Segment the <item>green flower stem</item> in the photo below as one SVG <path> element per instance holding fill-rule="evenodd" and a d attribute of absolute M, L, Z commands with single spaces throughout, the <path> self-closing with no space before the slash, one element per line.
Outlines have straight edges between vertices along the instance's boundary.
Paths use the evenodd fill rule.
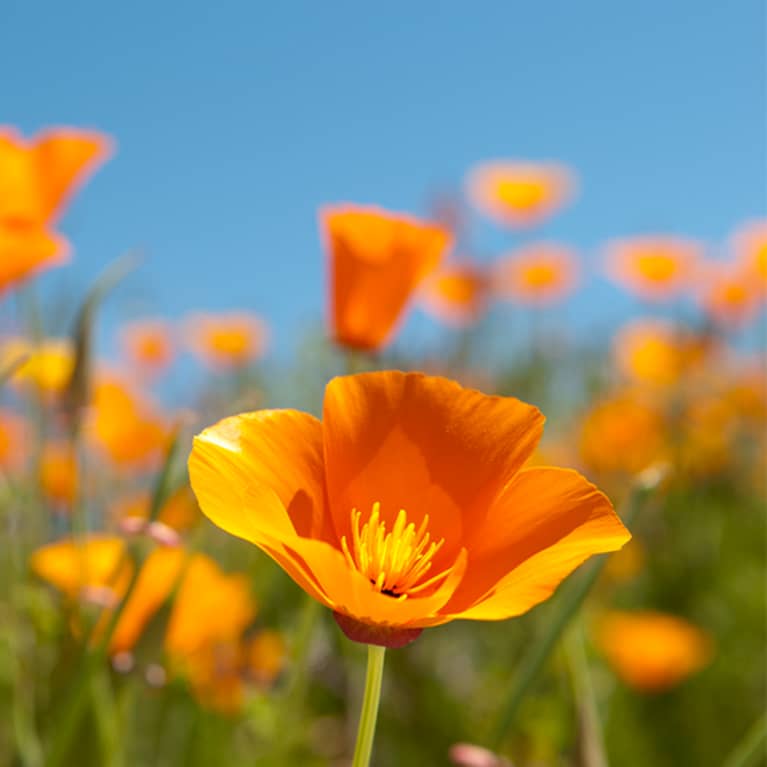
<path fill-rule="evenodd" d="M 365 688 L 352 767 L 368 767 L 371 756 L 381 691 L 385 653 L 385 648 L 377 645 L 368 645 L 368 658 Z"/>

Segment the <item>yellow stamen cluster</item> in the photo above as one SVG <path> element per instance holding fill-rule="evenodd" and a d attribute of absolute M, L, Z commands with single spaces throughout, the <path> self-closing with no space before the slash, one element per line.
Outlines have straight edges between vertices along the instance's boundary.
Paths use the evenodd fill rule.
<path fill-rule="evenodd" d="M 351 516 L 352 544 L 350 548 L 345 535 L 340 541 L 349 566 L 357 570 L 367 577 L 378 591 L 402 599 L 425 589 L 446 576 L 450 568 L 427 580 L 422 580 L 432 565 L 434 557 L 444 544 L 444 538 L 432 543 L 428 531 L 429 516 L 425 515 L 417 530 L 413 523 L 408 523 L 405 510 L 400 510 L 391 531 L 387 533 L 386 524 L 380 517 L 380 504 L 376 502 L 367 521 L 361 526 L 361 512 L 354 509 Z"/>

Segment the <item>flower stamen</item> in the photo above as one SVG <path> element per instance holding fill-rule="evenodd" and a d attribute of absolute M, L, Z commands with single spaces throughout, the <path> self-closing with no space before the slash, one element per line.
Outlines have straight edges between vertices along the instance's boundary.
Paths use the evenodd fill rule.
<path fill-rule="evenodd" d="M 431 568 L 436 554 L 444 546 L 444 538 L 433 542 L 428 531 L 429 516 L 425 514 L 417 530 L 413 522 L 408 522 L 406 510 L 400 509 L 390 532 L 386 531 L 386 522 L 380 518 L 380 503 L 376 502 L 366 522 L 361 526 L 361 512 L 353 509 L 351 515 L 351 547 L 344 535 L 341 539 L 341 545 L 348 564 L 368 578 L 377 591 L 399 599 L 406 599 L 409 595 L 421 592 L 446 577 L 451 567 L 426 580 L 424 578 Z"/>

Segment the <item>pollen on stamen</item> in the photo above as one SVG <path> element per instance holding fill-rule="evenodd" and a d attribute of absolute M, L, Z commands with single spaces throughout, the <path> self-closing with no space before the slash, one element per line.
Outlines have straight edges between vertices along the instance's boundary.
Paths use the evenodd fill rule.
<path fill-rule="evenodd" d="M 444 544 L 444 538 L 433 542 L 428 531 L 429 516 L 425 515 L 418 529 L 408 520 L 406 511 L 400 509 L 391 531 L 387 532 L 386 522 L 381 519 L 379 502 L 375 502 L 366 522 L 361 526 L 361 513 L 354 508 L 351 513 L 351 547 L 345 535 L 341 540 L 342 549 L 349 566 L 366 576 L 377 591 L 400 600 L 423 591 L 446 577 L 449 572 L 449 568 L 430 578 L 424 579 L 432 566 L 434 557 Z"/>

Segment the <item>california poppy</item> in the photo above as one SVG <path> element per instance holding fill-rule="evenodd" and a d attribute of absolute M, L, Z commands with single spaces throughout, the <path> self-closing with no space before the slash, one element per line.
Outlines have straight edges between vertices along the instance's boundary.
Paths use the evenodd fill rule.
<path fill-rule="evenodd" d="M 493 278 L 494 291 L 499 297 L 522 304 L 543 305 L 562 299 L 572 291 L 575 285 L 578 267 L 577 257 L 571 249 L 565 246 L 551 243 L 536 243 L 524 247 L 501 258 L 494 267 Z"/>
<path fill-rule="evenodd" d="M 20 387 L 31 386 L 44 396 L 53 397 L 62 393 L 70 380 L 74 365 L 74 348 L 68 339 L 51 338 L 42 340 L 38 345 L 18 337 L 9 337 L 0 344 L 0 360 L 4 366 L 23 358 L 24 362 L 17 367 L 11 378 L 11 383 Z"/>
<path fill-rule="evenodd" d="M 415 291 L 428 275 L 435 271 L 450 245 L 451 235 L 444 227 L 404 215 L 391 213 L 375 207 L 334 206 L 323 209 L 320 214 L 320 223 L 328 261 L 330 335 L 337 343 L 354 349 L 378 350 L 389 342 Z"/>
<path fill-rule="evenodd" d="M 666 387 L 676 385 L 683 376 L 701 365 L 710 349 L 710 343 L 702 338 L 697 338 L 690 332 L 674 326 L 671 322 L 659 319 L 640 319 L 632 321 L 621 328 L 616 335 L 613 344 L 614 355 L 620 372 L 629 379 L 637 383 L 658 387 Z"/>
<path fill-rule="evenodd" d="M 554 163 L 538 163 L 515 161 L 498 161 L 480 165 L 471 171 L 468 178 L 468 196 L 479 210 L 499 223 L 514 228 L 526 228 L 539 224 L 559 209 L 574 196 L 576 185 L 575 174 L 565 166 Z"/>
<path fill-rule="evenodd" d="M 12 285 L 33 273 L 66 261 L 68 246 L 51 228 L 60 215 L 67 201 L 93 170 L 105 160 L 111 150 L 111 141 L 103 134 L 69 128 L 48 129 L 29 141 L 9 127 L 0 127 L 0 265 L 0 289 Z"/>
<path fill-rule="evenodd" d="M 265 323 L 257 316 L 248 312 L 234 312 L 198 314 L 189 317 L 185 323 L 185 334 L 188 347 L 198 359 L 214 369 L 227 370 L 241 368 L 262 355 L 266 345 L 267 332 Z"/>
<path fill-rule="evenodd" d="M 45 497 L 53 504 L 66 509 L 71 507 L 77 497 L 79 473 L 76 454 L 71 443 L 64 441 L 54 441 L 46 443 L 40 457 L 39 478 L 40 486 Z"/>
<path fill-rule="evenodd" d="M 756 276 L 741 264 L 734 262 L 709 262 L 701 269 L 697 293 L 702 307 L 711 321 L 717 326 L 732 330 L 740 329 L 756 318 L 763 294 L 763 287 Z"/>
<path fill-rule="evenodd" d="M 142 467 L 156 460 L 168 443 L 172 429 L 170 422 L 150 399 L 125 381 L 111 374 L 100 374 L 95 383 L 87 424 L 87 433 L 94 447 L 117 466 L 126 467 Z"/>
<path fill-rule="evenodd" d="M 326 387 L 323 421 L 296 410 L 266 410 L 229 417 L 196 436 L 189 462 L 190 480 L 203 512 L 218 526 L 261 547 L 307 592 L 332 610 L 343 631 L 355 641 L 398 647 L 416 638 L 424 628 L 457 619 L 497 620 L 519 615 L 550 596 L 560 581 L 590 555 L 619 549 L 630 537 L 605 496 L 574 471 L 554 468 L 522 468 L 541 436 L 544 418 L 536 408 L 513 398 L 491 397 L 439 377 L 390 371 L 335 378 Z"/>
<path fill-rule="evenodd" d="M 597 637 L 598 643 L 610 664 L 623 681 L 636 689 L 647 692 L 658 692 L 674 686 L 707 664 L 712 655 L 712 642 L 705 632 L 681 618 L 673 615 L 652 611 L 621 612 L 615 611 L 607 614 L 599 627 Z"/>
<path fill-rule="evenodd" d="M 173 334 L 169 325 L 165 321 L 154 319 L 148 319 L 132 322 L 124 327 L 120 335 L 120 340 L 124 356 L 133 367 L 143 372 L 150 373 L 158 373 L 167 368 L 173 359 L 174 351 Z"/>
<path fill-rule="evenodd" d="M 425 282 L 420 294 L 423 307 L 431 314 L 446 324 L 458 327 L 464 327 L 476 323 L 481 317 L 487 306 L 489 281 L 486 272 L 479 265 L 466 262 L 447 264 Z"/>
<path fill-rule="evenodd" d="M 663 412 L 657 404 L 633 391 L 629 390 L 611 394 L 593 404 L 583 419 L 579 444 L 581 460 L 588 469 L 601 473 L 611 473 L 635 475 L 653 464 L 666 460 L 668 452 L 668 434 Z"/>
<path fill-rule="evenodd" d="M 664 302 L 692 289 L 702 252 L 701 246 L 696 242 L 680 238 L 660 236 L 644 236 L 615 241 L 607 245 L 605 266 L 607 274 L 624 288 L 646 300 Z"/>

